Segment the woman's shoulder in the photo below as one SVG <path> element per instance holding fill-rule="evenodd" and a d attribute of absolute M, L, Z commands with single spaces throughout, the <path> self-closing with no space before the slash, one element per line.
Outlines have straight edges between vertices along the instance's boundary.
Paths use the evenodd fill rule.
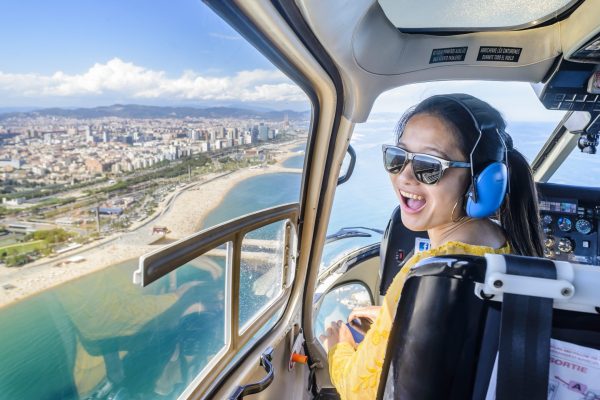
<path fill-rule="evenodd" d="M 449 255 L 455 255 L 459 254 L 483 256 L 488 253 L 505 254 L 509 254 L 511 251 L 510 245 L 506 242 L 502 247 L 495 248 L 491 246 L 471 244 L 461 241 L 448 241 L 443 244 L 425 251 L 420 252 L 415 254 L 411 262 L 406 264 L 410 264 L 409 268 L 421 260 L 434 256 Z"/>
<path fill-rule="evenodd" d="M 385 296 L 392 302 L 390 307 L 396 304 L 399 299 L 403 284 L 410 269 L 420 261 L 430 257 L 446 255 L 457 255 L 461 254 L 482 256 L 487 253 L 506 254 L 511 252 L 510 244 L 506 243 L 503 247 L 496 248 L 489 246 L 468 244 L 460 241 L 449 241 L 441 245 L 415 254 L 403 265 L 403 266 L 395 277 Z"/>
<path fill-rule="evenodd" d="M 505 254 L 510 253 L 510 246 L 507 242 L 503 246 L 496 248 L 491 246 L 470 244 L 462 241 L 450 241 L 430 250 L 433 253 L 430 255 L 457 254 L 482 255 L 489 253 Z"/>

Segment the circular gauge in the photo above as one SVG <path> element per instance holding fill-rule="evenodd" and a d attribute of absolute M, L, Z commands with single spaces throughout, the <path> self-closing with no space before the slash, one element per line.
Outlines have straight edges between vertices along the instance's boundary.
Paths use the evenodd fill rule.
<path fill-rule="evenodd" d="M 553 247 L 555 243 L 555 240 L 553 236 L 547 236 L 544 241 L 544 246 L 549 249 Z"/>
<path fill-rule="evenodd" d="M 568 238 L 561 238 L 558 242 L 558 250 L 563 253 L 569 253 L 573 251 L 573 245 L 572 241 Z"/>
<path fill-rule="evenodd" d="M 549 248 L 545 248 L 544 251 L 544 257 L 551 259 L 554 259 L 555 257 L 555 255 L 553 251 Z"/>
<path fill-rule="evenodd" d="M 553 220 L 552 217 L 552 216 L 545 214 L 547 215 L 543 215 L 542 220 L 542 224 L 546 226 L 551 224 Z"/>
<path fill-rule="evenodd" d="M 585 219 L 580 219 L 576 221 L 575 227 L 578 232 L 585 235 L 589 234 L 592 230 L 593 226 L 592 226 L 591 222 Z"/>
<path fill-rule="evenodd" d="M 567 217 L 559 217 L 557 223 L 558 226 L 561 231 L 565 232 L 569 232 L 572 228 L 572 220 Z"/>

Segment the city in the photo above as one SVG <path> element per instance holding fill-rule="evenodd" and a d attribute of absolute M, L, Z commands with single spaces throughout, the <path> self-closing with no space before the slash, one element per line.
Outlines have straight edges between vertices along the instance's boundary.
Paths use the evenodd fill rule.
<path fill-rule="evenodd" d="M 60 115 L 45 115 L 39 112 L 0 116 L 0 180 L 2 187 L 0 254 L 0 266 L 11 267 L 66 254 L 94 241 L 140 228 L 165 210 L 167 197 L 175 191 L 185 189 L 188 184 L 222 176 L 244 167 L 258 167 L 274 163 L 281 150 L 281 143 L 294 142 L 306 137 L 308 120 L 299 118 L 296 112 L 291 120 L 287 113 L 274 113 L 269 120 L 262 116 L 228 115 L 240 110 L 221 109 L 218 116 L 164 116 L 175 109 L 155 107 L 148 108 L 154 116 L 139 117 L 140 106 L 112 106 L 121 112 L 127 115 L 89 116 L 81 119 L 80 112 L 64 112 Z M 146 227 L 148 231 L 167 232 L 167 226 Z M 82 261 L 72 257 L 66 260 L 62 264 Z"/>

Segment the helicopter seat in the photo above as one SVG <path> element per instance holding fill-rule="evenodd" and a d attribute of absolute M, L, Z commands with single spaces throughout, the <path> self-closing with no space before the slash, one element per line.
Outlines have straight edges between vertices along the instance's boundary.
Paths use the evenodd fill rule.
<path fill-rule="evenodd" d="M 416 247 L 428 244 L 428 235 L 426 231 L 419 232 L 411 231 L 403 225 L 400 212 L 400 206 L 397 206 L 394 210 L 386 228 L 380 247 L 380 258 L 381 262 L 380 273 L 380 295 L 384 295 L 395 277 L 400 270 L 405 261 L 409 259 L 412 255 Z"/>
<path fill-rule="evenodd" d="M 547 399 L 560 400 L 576 394 L 580 398 L 598 398 L 600 367 L 600 292 L 600 269 L 596 267 L 522 256 L 489 254 L 483 257 L 461 255 L 429 258 L 418 263 L 409 273 L 398 306 L 389 340 L 378 393 L 378 399 L 426 400 L 431 399 L 498 399 L 502 400 Z"/>

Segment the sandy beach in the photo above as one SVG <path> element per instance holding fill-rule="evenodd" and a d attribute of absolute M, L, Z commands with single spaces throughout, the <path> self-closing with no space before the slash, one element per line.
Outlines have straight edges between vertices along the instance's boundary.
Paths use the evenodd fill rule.
<path fill-rule="evenodd" d="M 165 198 L 158 208 L 156 214 L 132 227 L 129 232 L 106 238 L 94 244 L 90 244 L 59 258 L 46 258 L 19 268 L 0 267 L 0 308 L 39 292 L 118 263 L 136 258 L 150 251 L 156 250 L 157 244 L 152 245 L 163 237 L 158 234 L 152 234 L 152 227 L 157 226 L 167 226 L 170 230 L 165 239 L 169 242 L 186 237 L 198 231 L 207 215 L 220 204 L 230 190 L 239 183 L 249 178 L 264 174 L 287 172 L 301 173 L 301 169 L 287 168 L 282 165 L 287 158 L 298 155 L 290 150 L 301 142 L 294 142 L 283 145 L 275 156 L 277 163 L 260 167 L 245 168 L 232 172 L 207 174 L 179 189 Z M 63 261 L 77 255 L 80 261 L 58 266 Z"/>

